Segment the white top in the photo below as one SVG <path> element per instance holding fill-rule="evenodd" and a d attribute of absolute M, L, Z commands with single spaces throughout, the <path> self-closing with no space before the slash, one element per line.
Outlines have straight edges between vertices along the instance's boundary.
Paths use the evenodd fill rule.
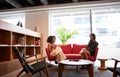
<path fill-rule="evenodd" d="M 59 62 L 59 63 L 67 65 L 86 65 L 93 64 L 93 62 L 89 60 L 85 60 L 81 59 L 77 61 L 75 60 L 63 60 Z"/>

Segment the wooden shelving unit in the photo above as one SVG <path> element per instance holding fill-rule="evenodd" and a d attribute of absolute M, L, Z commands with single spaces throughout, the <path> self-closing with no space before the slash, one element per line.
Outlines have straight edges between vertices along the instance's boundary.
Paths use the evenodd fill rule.
<path fill-rule="evenodd" d="M 23 56 L 26 57 L 32 56 L 37 54 L 41 54 L 41 34 L 30 30 L 26 29 L 16 26 L 13 25 L 2 21 L 0 21 L 0 69 L 4 69 L 2 68 L 5 67 L 9 64 L 11 64 L 12 64 L 11 66 L 10 65 L 9 66 L 7 69 L 11 69 L 11 70 L 6 71 L 6 69 L 3 70 L 0 70 L 0 76 L 7 73 L 11 72 L 20 68 L 19 63 L 13 51 L 13 48 L 17 46 L 20 50 L 21 51 L 23 51 Z M 15 69 L 13 71 L 13 67 L 10 67 L 12 66 L 13 66 L 13 65 L 14 63 L 15 67 L 19 67 Z"/>

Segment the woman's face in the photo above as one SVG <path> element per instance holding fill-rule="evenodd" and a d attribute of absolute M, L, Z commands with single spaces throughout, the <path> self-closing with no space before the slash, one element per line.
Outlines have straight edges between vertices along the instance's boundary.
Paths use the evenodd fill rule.
<path fill-rule="evenodd" d="M 94 39 L 92 35 L 89 36 L 91 41 L 92 40 Z"/>
<path fill-rule="evenodd" d="M 56 40 L 54 37 L 52 41 L 54 44 Z"/>

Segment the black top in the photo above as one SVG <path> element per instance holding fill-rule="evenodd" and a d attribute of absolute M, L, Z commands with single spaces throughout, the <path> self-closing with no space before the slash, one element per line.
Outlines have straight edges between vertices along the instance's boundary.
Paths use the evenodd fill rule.
<path fill-rule="evenodd" d="M 95 41 L 90 40 L 86 48 L 90 53 L 91 56 L 94 56 L 95 51 L 98 45 L 99 44 Z"/>

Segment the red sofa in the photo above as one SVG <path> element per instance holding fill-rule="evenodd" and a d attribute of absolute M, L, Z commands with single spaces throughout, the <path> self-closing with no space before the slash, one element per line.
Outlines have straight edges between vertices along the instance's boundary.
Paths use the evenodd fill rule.
<path fill-rule="evenodd" d="M 79 53 L 82 48 L 86 48 L 87 45 L 83 45 L 73 44 L 74 45 L 70 44 L 66 44 L 68 45 L 60 45 L 60 46 L 67 58 L 68 59 L 80 59 L 81 57 Z M 95 61 L 98 53 L 98 48 L 96 48 L 95 55 L 93 56 L 89 56 L 88 59 L 92 61 Z M 55 60 L 55 58 L 51 56 L 50 55 L 50 54 L 47 48 L 46 47 L 46 51 L 48 58 L 50 61 Z"/>

